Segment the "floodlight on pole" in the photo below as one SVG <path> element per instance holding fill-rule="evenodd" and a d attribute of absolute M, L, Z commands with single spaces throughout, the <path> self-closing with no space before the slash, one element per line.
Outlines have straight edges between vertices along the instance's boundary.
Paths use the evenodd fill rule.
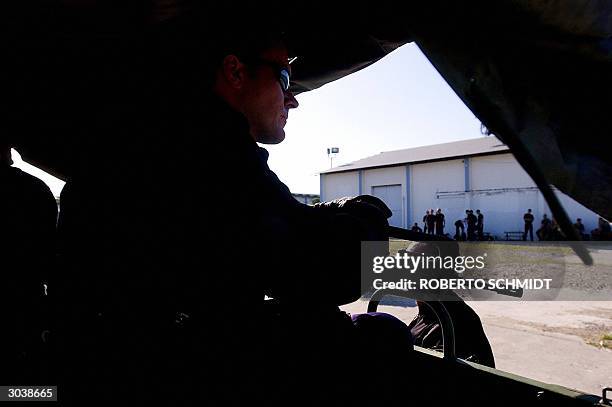
<path fill-rule="evenodd" d="M 339 148 L 337 147 L 329 147 L 331 148 L 327 148 L 327 153 L 330 160 L 330 168 L 334 167 L 333 166 L 333 157 L 337 154 L 339 154 Z"/>

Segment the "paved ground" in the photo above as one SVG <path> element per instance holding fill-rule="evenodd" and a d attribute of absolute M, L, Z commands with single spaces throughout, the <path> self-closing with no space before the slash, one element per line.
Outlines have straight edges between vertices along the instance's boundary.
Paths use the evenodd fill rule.
<path fill-rule="evenodd" d="M 481 301 L 469 303 L 480 316 L 486 333 L 492 345 L 498 369 L 545 382 L 557 384 L 589 393 L 600 394 L 603 387 L 612 387 L 612 350 L 600 345 L 612 345 L 611 341 L 602 341 L 603 335 L 612 334 L 612 301 L 602 302 L 563 302 L 559 301 L 537 302 L 533 301 L 519 302 L 506 302 Z M 381 306 L 379 310 L 392 314 L 409 323 L 417 312 L 415 307 Z M 366 302 L 359 301 L 342 308 L 348 312 L 357 313 L 366 311 Z"/>

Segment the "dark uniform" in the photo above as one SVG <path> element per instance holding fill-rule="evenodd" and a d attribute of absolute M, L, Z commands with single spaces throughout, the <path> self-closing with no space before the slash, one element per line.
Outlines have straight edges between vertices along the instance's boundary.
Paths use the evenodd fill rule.
<path fill-rule="evenodd" d="M 525 241 L 527 237 L 527 233 L 531 234 L 530 235 L 530 240 L 533 241 L 533 226 L 534 218 L 533 214 L 529 213 L 525 213 L 523 218 L 524 220 L 524 229 L 523 240 Z"/>
<path fill-rule="evenodd" d="M 360 241 L 386 239 L 386 218 L 373 206 L 342 202 L 314 207 L 298 203 L 267 165 L 268 154 L 253 141 L 245 118 L 213 95 L 198 105 L 167 105 L 164 114 L 155 114 L 155 106 L 113 133 L 100 129 L 99 157 L 80 161 L 78 170 L 63 190 L 60 222 L 63 281 L 58 283 L 64 305 L 60 335 L 60 356 L 64 370 L 59 383 L 65 403 L 91 399 L 92 395 L 108 394 L 109 399 L 165 400 L 166 404 L 224 399 L 228 405 L 246 395 L 253 401 L 264 396 L 260 368 L 265 365 L 272 372 L 284 371 L 286 360 L 303 367 L 334 356 L 335 366 L 344 366 L 349 353 L 332 344 L 350 343 L 346 333 L 352 329 L 353 323 L 336 306 L 351 302 L 360 297 Z M 280 322 L 271 320 L 263 302 L 264 293 L 282 302 L 290 311 Z M 227 196 L 227 187 L 240 185 L 241 196 Z M 116 144 L 122 146 L 122 155 L 108 159 Z M 284 347 L 293 349 L 292 353 L 282 356 Z M 104 392 L 109 383 L 114 383 L 112 392 Z M 149 397 L 133 389 L 147 389 Z M 336 374 L 330 367 L 324 374 Z"/>
<path fill-rule="evenodd" d="M 435 227 L 436 235 L 444 235 L 445 218 L 444 214 L 440 212 L 435 214 Z"/>
<path fill-rule="evenodd" d="M 432 235 L 435 234 L 436 215 L 434 213 L 430 212 L 426 217 L 427 229 L 427 233 Z"/>
<path fill-rule="evenodd" d="M 467 233 L 468 237 L 466 238 L 471 241 L 476 239 L 476 233 L 475 235 L 476 229 L 477 217 L 470 210 L 467 216 Z"/>

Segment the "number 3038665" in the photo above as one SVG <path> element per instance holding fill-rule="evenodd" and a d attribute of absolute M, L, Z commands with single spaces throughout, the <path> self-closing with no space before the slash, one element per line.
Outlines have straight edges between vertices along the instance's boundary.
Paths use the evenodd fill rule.
<path fill-rule="evenodd" d="M 48 398 L 53 398 L 53 388 L 9 388 L 7 394 L 9 398 L 37 398 L 35 399 L 43 398 L 41 399 Z"/>

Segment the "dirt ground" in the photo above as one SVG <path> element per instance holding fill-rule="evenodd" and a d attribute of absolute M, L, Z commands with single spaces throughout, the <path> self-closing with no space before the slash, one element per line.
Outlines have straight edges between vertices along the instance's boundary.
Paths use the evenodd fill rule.
<path fill-rule="evenodd" d="M 603 387 L 612 387 L 612 330 L 612 301 L 503 301 L 473 301 L 468 303 L 479 314 L 493 350 L 498 369 L 548 383 L 556 384 L 588 393 L 600 395 Z M 416 307 L 382 306 L 377 310 L 393 314 L 407 323 L 416 315 Z M 341 308 L 351 313 L 366 312 L 367 303 L 361 300 Z"/>

